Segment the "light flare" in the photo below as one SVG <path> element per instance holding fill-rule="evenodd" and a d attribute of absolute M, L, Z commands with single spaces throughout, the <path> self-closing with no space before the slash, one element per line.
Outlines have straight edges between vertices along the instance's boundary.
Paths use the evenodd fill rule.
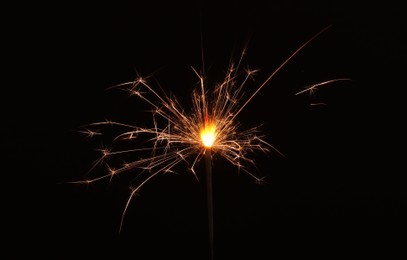
<path fill-rule="evenodd" d="M 208 160 L 215 156 L 221 157 L 254 179 L 257 183 L 261 183 L 265 177 L 259 177 L 252 173 L 249 166 L 254 164 L 254 160 L 248 155 L 260 151 L 266 153 L 274 151 L 283 156 L 276 148 L 265 140 L 258 127 L 242 130 L 241 126 L 236 117 L 254 97 L 276 74 L 291 59 L 312 40 L 330 27 L 330 25 L 316 34 L 297 49 L 260 85 L 248 92 L 253 94 L 244 97 L 245 89 L 257 70 L 241 69 L 241 62 L 247 50 L 243 50 L 237 64 L 230 64 L 222 82 L 209 91 L 206 87 L 206 79 L 203 73 L 199 73 L 192 67 L 199 80 L 198 85 L 192 93 L 192 105 L 190 110 L 184 109 L 175 98 L 156 92 L 147 79 L 139 76 L 135 80 L 117 85 L 111 88 L 118 88 L 125 91 L 130 95 L 142 100 L 152 106 L 152 115 L 153 127 L 142 127 L 108 120 L 87 125 L 81 132 L 93 137 L 103 137 L 100 126 L 111 126 L 120 132 L 112 138 L 112 143 L 119 146 L 102 149 L 100 158 L 96 160 L 91 169 L 104 164 L 107 170 L 107 174 L 91 179 L 69 182 L 88 184 L 105 179 L 110 180 L 122 173 L 139 168 L 138 176 L 131 185 L 131 191 L 123 211 L 120 226 L 121 230 L 125 214 L 132 199 L 147 182 L 159 174 L 172 173 L 177 173 L 177 165 L 184 163 L 197 180 L 195 169 L 196 164 L 206 155 Z M 145 156 L 140 159 L 129 159 L 132 154 L 150 152 L 149 156 Z M 314 90 L 317 86 L 326 84 L 336 81 L 332 80 L 314 86 L 297 93 L 297 95 Z M 113 169 L 110 165 L 111 160 L 115 158 L 122 163 Z M 118 144 L 123 142 L 133 148 L 124 149 Z M 134 144 L 134 140 L 139 140 L 143 136 L 147 137 L 141 142 Z"/>
<path fill-rule="evenodd" d="M 205 124 L 201 131 L 201 139 L 203 146 L 207 148 L 211 148 L 214 144 L 216 140 L 217 133 L 216 132 L 216 127 L 214 123 L 210 122 L 209 123 L 205 123 Z"/>

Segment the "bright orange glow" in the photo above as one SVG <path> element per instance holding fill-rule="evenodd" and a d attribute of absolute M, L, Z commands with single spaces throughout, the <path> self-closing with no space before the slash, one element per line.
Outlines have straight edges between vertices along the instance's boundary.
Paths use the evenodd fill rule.
<path fill-rule="evenodd" d="M 121 89 L 151 105 L 154 125 L 150 127 L 144 127 L 108 120 L 90 124 L 80 131 L 90 137 L 107 138 L 111 137 L 112 145 L 122 141 L 126 141 L 125 149 L 112 147 L 100 149 L 100 156 L 92 165 L 89 172 L 102 165 L 106 165 L 108 172 L 89 180 L 68 182 L 75 183 L 89 184 L 104 179 L 111 179 L 117 175 L 136 169 L 140 169 L 140 174 L 146 172 L 150 173 L 141 175 L 133 185 L 122 214 L 120 225 L 121 229 L 125 214 L 132 199 L 147 182 L 160 174 L 174 172 L 177 165 L 185 162 L 193 175 L 198 179 L 195 169 L 197 163 L 208 154 L 217 155 L 246 173 L 259 183 L 263 182 L 265 178 L 251 173 L 247 164 L 251 165 L 254 161 L 247 156 L 256 151 L 268 152 L 272 150 L 283 156 L 276 148 L 265 140 L 257 127 L 242 129 L 236 118 L 247 105 L 257 94 L 292 58 L 310 42 L 331 26 L 328 26 L 316 34 L 297 49 L 258 86 L 255 86 L 250 96 L 245 96 L 246 84 L 253 84 L 250 80 L 258 70 L 242 69 L 242 62 L 247 50 L 242 51 L 237 63 L 231 63 L 225 72 L 223 80 L 218 84 L 213 84 L 211 90 L 206 87 L 210 86 L 203 74 L 192 68 L 199 80 L 199 85 L 192 92 L 192 106 L 188 109 L 184 108 L 177 100 L 163 93 L 159 94 L 146 78 L 139 77 L 134 80 L 116 85 L 112 87 Z M 295 94 L 309 93 L 311 94 L 319 87 L 342 80 L 350 80 L 344 77 L 315 84 Z M 105 136 L 99 128 L 102 126 L 114 126 L 118 128 L 117 132 Z M 135 153 L 151 151 L 149 157 L 131 159 L 130 155 Z M 115 161 L 123 161 L 123 164 L 110 168 L 106 161 L 112 157 L 116 157 Z M 133 148 L 127 145 L 144 135 L 141 143 L 136 143 Z M 207 149 L 211 149 L 210 153 L 206 153 Z M 124 155 L 124 159 L 117 156 Z"/>
<path fill-rule="evenodd" d="M 212 123 L 208 123 L 210 124 L 206 124 L 203 129 L 202 129 L 200 134 L 203 145 L 208 148 L 212 146 L 215 141 L 216 137 L 216 128 L 214 124 Z"/>

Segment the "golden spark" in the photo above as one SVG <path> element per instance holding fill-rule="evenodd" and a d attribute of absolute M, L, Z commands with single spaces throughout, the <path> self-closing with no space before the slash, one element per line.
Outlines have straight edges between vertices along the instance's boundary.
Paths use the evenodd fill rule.
<path fill-rule="evenodd" d="M 108 120 L 87 125 L 81 132 L 91 137 L 103 135 L 100 131 L 91 129 L 105 125 L 114 126 L 123 130 L 114 137 L 114 142 L 122 141 L 131 142 L 142 136 L 148 136 L 147 146 L 135 145 L 134 149 L 100 149 L 101 156 L 92 166 L 92 171 L 97 165 L 106 164 L 108 172 L 104 175 L 91 179 L 73 182 L 87 184 L 104 179 L 110 180 L 121 173 L 136 169 L 140 169 L 137 179 L 138 183 L 133 187 L 123 210 L 120 226 L 121 230 L 126 212 L 132 199 L 148 181 L 160 174 L 175 172 L 175 167 L 181 163 L 185 163 L 192 174 L 198 179 L 195 170 L 195 166 L 205 155 L 214 156 L 219 156 L 248 174 L 257 182 L 262 182 L 263 178 L 251 173 L 249 166 L 253 161 L 248 155 L 258 151 L 267 153 L 273 151 L 283 156 L 275 147 L 265 140 L 258 127 L 242 130 L 236 118 L 239 114 L 262 88 L 302 49 L 310 42 L 330 27 L 330 25 L 313 36 L 288 57 L 248 98 L 244 98 L 243 89 L 256 72 L 256 70 L 242 69 L 241 63 L 246 50 L 243 51 L 236 65 L 230 64 L 222 82 L 208 92 L 206 85 L 206 79 L 203 73 L 199 73 L 192 67 L 193 71 L 199 79 L 198 87 L 192 92 L 192 106 L 190 111 L 186 111 L 177 100 L 166 95 L 157 93 L 146 78 L 139 77 L 134 80 L 114 86 L 114 88 L 119 88 L 144 101 L 152 107 L 152 115 L 153 127 L 146 128 Z M 114 156 L 122 156 L 146 151 L 150 151 L 150 156 L 139 159 L 127 161 L 115 168 L 110 167 L 108 160 Z M 314 91 L 316 87 L 336 81 L 336 80 L 319 83 L 296 94 Z"/>

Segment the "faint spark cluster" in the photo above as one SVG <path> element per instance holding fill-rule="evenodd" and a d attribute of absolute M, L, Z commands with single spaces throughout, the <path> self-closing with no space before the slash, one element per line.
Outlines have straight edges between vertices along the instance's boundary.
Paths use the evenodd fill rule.
<path fill-rule="evenodd" d="M 115 176 L 122 173 L 132 171 L 138 173 L 122 215 L 121 224 L 132 199 L 147 182 L 159 174 L 176 173 L 176 166 L 182 163 L 186 165 L 190 172 L 198 179 L 195 169 L 198 162 L 205 156 L 206 152 L 210 152 L 211 156 L 216 156 L 224 159 L 253 178 L 257 183 L 262 183 L 265 179 L 252 173 L 249 166 L 255 164 L 250 156 L 258 151 L 266 153 L 274 151 L 283 156 L 275 147 L 265 140 L 265 136 L 260 132 L 258 127 L 244 129 L 237 120 L 237 116 L 266 84 L 302 49 L 311 41 L 331 26 L 328 26 L 309 39 L 294 52 L 261 84 L 257 87 L 249 97 L 245 96 L 245 87 L 258 70 L 243 69 L 242 62 L 247 50 L 243 50 L 236 64 L 230 64 L 222 82 L 209 89 L 204 72 L 199 73 L 196 69 L 192 68 L 198 79 L 198 84 L 192 94 L 192 108 L 187 111 L 177 99 L 164 94 L 158 93 L 149 82 L 147 77 L 138 77 L 134 80 L 113 86 L 125 91 L 130 95 L 142 100 L 151 106 L 152 127 L 147 128 L 108 120 L 89 124 L 80 131 L 90 137 L 100 137 L 103 133 L 99 128 L 103 126 L 112 126 L 120 129 L 119 134 L 115 135 L 111 147 L 99 149 L 101 155 L 93 164 L 90 171 L 101 165 L 106 165 L 107 173 L 90 179 L 70 182 L 71 183 L 89 184 L 104 179 L 111 179 Z M 350 80 L 346 78 L 340 78 L 318 83 L 294 94 L 312 93 L 319 87 L 341 80 Z M 127 156 L 146 152 L 150 155 L 140 158 L 126 160 Z M 114 166 L 109 163 L 113 156 L 124 162 Z M 127 149 L 118 149 L 118 144 L 124 142 L 133 148 Z"/>

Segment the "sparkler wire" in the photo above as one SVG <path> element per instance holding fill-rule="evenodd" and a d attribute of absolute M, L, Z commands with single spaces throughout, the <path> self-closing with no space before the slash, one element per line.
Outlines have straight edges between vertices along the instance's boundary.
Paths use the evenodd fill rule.
<path fill-rule="evenodd" d="M 112 168 L 108 166 L 109 172 L 105 175 L 90 180 L 69 182 L 69 183 L 88 184 L 106 178 L 111 178 L 115 175 L 135 168 L 139 168 L 151 174 L 133 189 L 127 201 L 121 218 L 119 231 L 120 233 L 126 212 L 132 199 L 139 191 L 142 186 L 152 178 L 161 173 L 173 172 L 173 168 L 181 162 L 185 162 L 189 165 L 193 175 L 197 177 L 193 166 L 205 156 L 207 204 L 210 250 L 210 259 L 214 260 L 214 229 L 212 171 L 212 154 L 218 154 L 260 182 L 262 180 L 249 172 L 242 163 L 242 161 L 254 163 L 244 155 L 257 149 L 266 152 L 272 149 L 284 156 L 280 151 L 257 135 L 257 127 L 238 133 L 238 124 L 234 123 L 236 117 L 267 83 L 302 49 L 331 26 L 331 24 L 320 31 L 303 44 L 281 63 L 243 104 L 239 105 L 242 89 L 247 80 L 256 71 L 248 71 L 242 84 L 236 85 L 237 72 L 240 66 L 240 59 L 237 66 L 231 66 L 225 78 L 224 82 L 215 88 L 214 94 L 207 97 L 208 93 L 205 88 L 204 76 L 192 68 L 200 80 L 200 89 L 193 93 L 193 111 L 191 115 L 186 114 L 177 101 L 160 95 L 142 78 L 114 86 L 118 87 L 131 86 L 127 90 L 132 95 L 137 96 L 152 106 L 154 110 L 153 118 L 154 122 L 154 128 L 145 128 L 109 121 L 95 123 L 90 126 L 113 125 L 129 129 L 115 137 L 114 141 L 131 140 L 141 134 L 154 135 L 149 141 L 153 141 L 153 147 L 119 150 L 101 149 L 102 155 L 95 163 L 90 170 L 101 165 L 110 156 L 149 150 L 153 151 L 150 158 L 146 158 L 123 164 L 118 168 Z M 318 87 L 342 80 L 351 80 L 347 78 L 339 78 L 319 83 L 296 93 L 296 95 L 314 91 Z M 168 125 L 163 128 L 157 126 L 156 116 L 168 120 Z M 160 105 L 156 103 L 141 91 L 141 87 L 146 88 L 154 98 L 158 98 Z M 102 134 L 97 131 L 86 129 L 82 133 L 92 136 Z M 187 158 L 195 157 L 192 163 L 188 163 Z M 163 153 L 156 154 L 158 150 Z"/>
<path fill-rule="evenodd" d="M 213 208 L 213 204 L 212 183 L 212 166 L 211 151 L 208 147 L 205 152 L 206 172 L 207 192 L 208 214 L 209 235 L 210 245 L 210 251 L 211 257 L 210 259 L 214 260 L 214 225 Z"/>

